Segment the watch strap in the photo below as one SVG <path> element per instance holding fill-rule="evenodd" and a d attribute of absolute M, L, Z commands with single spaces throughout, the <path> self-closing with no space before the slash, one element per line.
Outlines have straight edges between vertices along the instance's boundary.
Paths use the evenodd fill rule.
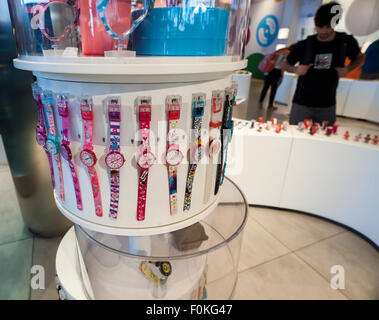
<path fill-rule="evenodd" d="M 138 99 L 139 117 L 141 140 L 142 138 L 142 152 L 148 152 L 150 149 L 150 132 L 151 110 L 151 97 L 142 97 Z M 137 220 L 142 222 L 145 218 L 146 203 L 149 168 L 140 168 L 139 175 L 138 187 L 137 210 Z"/>
<path fill-rule="evenodd" d="M 148 179 L 149 169 L 140 168 L 139 177 L 138 190 L 137 211 L 137 220 L 142 222 L 145 218 L 146 200 Z"/>
<path fill-rule="evenodd" d="M 169 185 L 169 193 L 170 207 L 170 211 L 171 215 L 173 215 L 177 214 L 178 210 L 177 188 L 177 166 L 170 166 L 168 167 Z"/>
<path fill-rule="evenodd" d="M 77 208 L 79 210 L 83 210 L 83 205 L 82 201 L 80 185 L 77 173 L 75 167 L 75 166 L 72 160 L 70 160 L 66 162 L 68 162 L 71 172 L 73 183 L 76 198 Z"/>
<path fill-rule="evenodd" d="M 92 150 L 93 148 L 92 142 L 93 140 L 93 121 L 91 120 L 84 120 L 84 148 L 87 149 Z"/>
<path fill-rule="evenodd" d="M 54 190 L 55 188 L 55 179 L 53 163 L 51 154 L 45 149 L 45 152 L 47 156 L 49 164 L 50 169 L 50 173 L 52 182 L 52 186 Z"/>
<path fill-rule="evenodd" d="M 184 204 L 183 211 L 189 211 L 191 206 L 192 192 L 193 183 L 194 179 L 195 172 L 197 167 L 197 163 L 192 163 L 194 164 L 190 164 L 189 167 L 187 177 L 185 193 Z"/>
<path fill-rule="evenodd" d="M 109 136 L 110 142 L 109 151 L 112 152 L 113 151 L 120 152 L 120 132 L 121 112 L 120 97 L 108 97 L 108 108 L 109 130 L 110 128 Z M 109 171 L 110 183 L 110 202 L 109 217 L 112 219 L 117 219 L 118 215 L 119 200 L 120 186 L 120 174 L 119 170 L 114 170 Z"/>
<path fill-rule="evenodd" d="M 214 194 L 215 195 L 218 193 L 222 177 L 223 166 L 224 160 L 225 140 L 225 134 L 227 134 L 226 129 L 228 129 L 227 124 L 229 113 L 230 106 L 229 95 L 227 94 L 225 98 L 222 122 L 222 127 L 221 125 L 220 132 L 221 148 L 218 159 L 216 175 L 215 189 Z"/>
<path fill-rule="evenodd" d="M 88 167 L 88 172 L 89 174 L 92 187 L 94 202 L 96 216 L 101 217 L 102 217 L 103 213 L 102 206 L 102 201 L 101 196 L 100 187 L 96 170 L 94 167 Z"/>
<path fill-rule="evenodd" d="M 231 96 L 232 97 L 230 102 L 229 104 L 228 117 L 227 126 L 227 130 L 225 146 L 225 152 L 224 159 L 225 159 L 223 164 L 222 175 L 220 183 L 220 185 L 222 185 L 225 177 L 226 168 L 227 164 L 228 148 L 232 138 L 234 126 L 234 122 L 232 119 L 233 109 L 235 105 L 236 101 L 235 103 L 236 89 L 234 88 L 233 87 L 228 96 L 229 100 Z"/>
<path fill-rule="evenodd" d="M 110 206 L 109 217 L 113 219 L 117 219 L 118 213 L 119 200 L 120 182 L 120 174 L 119 170 L 111 170 L 110 173 L 110 191 L 111 195 L 110 202 Z"/>
<path fill-rule="evenodd" d="M 63 177 L 63 173 L 61 159 L 59 154 L 55 154 L 54 157 L 56 163 L 59 176 L 59 195 L 61 200 L 64 201 L 65 201 L 64 183 Z"/>

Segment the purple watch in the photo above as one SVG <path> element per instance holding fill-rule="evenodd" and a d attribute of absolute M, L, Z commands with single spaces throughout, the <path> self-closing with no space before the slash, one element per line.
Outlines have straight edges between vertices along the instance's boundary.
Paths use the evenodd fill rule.
<path fill-rule="evenodd" d="M 113 219 L 117 219 L 118 212 L 120 184 L 120 176 L 119 172 L 120 168 L 124 165 L 125 161 L 124 157 L 120 151 L 120 132 L 121 114 L 121 110 L 120 97 L 108 97 L 107 100 L 108 115 L 109 125 L 110 130 L 109 135 L 110 144 L 109 151 L 105 158 L 105 163 L 109 169 L 110 181 L 110 192 L 111 196 L 110 201 L 110 206 L 109 217 Z"/>

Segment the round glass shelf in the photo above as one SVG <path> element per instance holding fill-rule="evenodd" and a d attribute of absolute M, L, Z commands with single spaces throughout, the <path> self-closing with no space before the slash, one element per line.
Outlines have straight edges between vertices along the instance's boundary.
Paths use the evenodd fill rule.
<path fill-rule="evenodd" d="M 100 233 L 86 229 L 78 225 L 75 226 L 77 261 L 76 274 L 79 270 L 78 280 L 80 278 L 82 292 L 74 293 L 70 290 L 69 270 L 59 266 L 64 238 L 57 253 L 57 272 L 63 288 L 74 299 L 84 296 L 89 299 L 228 299 L 232 296 L 237 279 L 237 271 L 243 231 L 247 219 L 248 209 L 245 198 L 240 189 L 230 180 L 226 177 L 219 203 L 212 213 L 199 222 L 189 227 L 177 231 L 151 236 L 118 236 Z"/>

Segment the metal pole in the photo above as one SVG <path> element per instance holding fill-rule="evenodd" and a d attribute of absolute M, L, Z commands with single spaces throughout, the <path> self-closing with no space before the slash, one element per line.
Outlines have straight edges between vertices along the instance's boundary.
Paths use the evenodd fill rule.
<path fill-rule="evenodd" d="M 22 215 L 25 223 L 33 233 L 46 237 L 52 237 L 61 235 L 67 231 L 71 224 L 58 210 L 54 202 L 48 161 L 44 150 L 35 142 L 35 129 L 37 122 L 37 109 L 32 97 L 31 91 L 32 73 L 14 69 L 12 60 L 16 55 L 16 51 L 7 3 L 7 1 L 0 1 L 0 131 L 15 186 Z"/>

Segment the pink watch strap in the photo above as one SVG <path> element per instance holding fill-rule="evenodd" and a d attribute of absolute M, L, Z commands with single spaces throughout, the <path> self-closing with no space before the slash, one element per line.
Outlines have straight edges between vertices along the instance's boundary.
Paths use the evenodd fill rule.
<path fill-rule="evenodd" d="M 58 169 L 59 175 L 60 193 L 60 198 L 62 201 L 66 201 L 65 200 L 64 184 L 63 175 L 61 159 L 59 154 L 55 155 L 54 154 L 55 161 Z"/>
<path fill-rule="evenodd" d="M 80 186 L 79 180 L 77 175 L 74 163 L 73 163 L 71 159 L 68 163 L 71 171 L 75 193 L 77 205 L 78 210 L 83 210 L 83 206 L 82 202 Z"/>
<path fill-rule="evenodd" d="M 84 147 L 92 150 L 93 148 L 92 142 L 93 136 L 93 124 L 92 120 L 84 120 L 84 131 L 85 135 L 84 140 Z"/>
<path fill-rule="evenodd" d="M 110 209 L 109 214 L 110 218 L 115 219 L 117 219 L 118 213 L 119 197 L 120 181 L 120 177 L 119 170 L 111 170 L 110 184 L 111 188 L 111 189 Z"/>
<path fill-rule="evenodd" d="M 147 184 L 148 180 L 149 168 L 140 168 L 139 177 L 138 191 L 137 210 L 137 220 L 142 222 L 145 218 L 146 201 L 147 189 Z M 151 114 L 147 117 L 145 113 L 140 110 L 139 113 L 139 119 L 140 125 L 141 135 L 143 146 L 142 152 L 148 152 L 150 148 L 149 141 L 150 122 Z"/>
<path fill-rule="evenodd" d="M 146 169 L 140 168 L 139 179 L 138 191 L 137 212 L 137 220 L 142 222 L 145 218 L 146 195 L 147 193 L 147 185 L 148 179 L 149 169 Z"/>
<path fill-rule="evenodd" d="M 102 207 L 102 202 L 100 188 L 98 178 L 96 171 L 94 167 L 88 167 L 88 172 L 90 177 L 92 188 L 93 196 L 94 198 L 95 212 L 98 217 L 102 217 L 103 216 Z"/>
<path fill-rule="evenodd" d="M 82 118 L 84 123 L 84 149 L 93 150 L 93 144 L 92 146 L 93 136 L 93 104 L 91 98 L 84 97 L 80 105 Z M 100 187 L 96 170 L 94 166 L 87 168 L 91 183 L 94 201 L 95 210 L 96 216 L 102 217 L 103 215 L 101 194 Z"/>

